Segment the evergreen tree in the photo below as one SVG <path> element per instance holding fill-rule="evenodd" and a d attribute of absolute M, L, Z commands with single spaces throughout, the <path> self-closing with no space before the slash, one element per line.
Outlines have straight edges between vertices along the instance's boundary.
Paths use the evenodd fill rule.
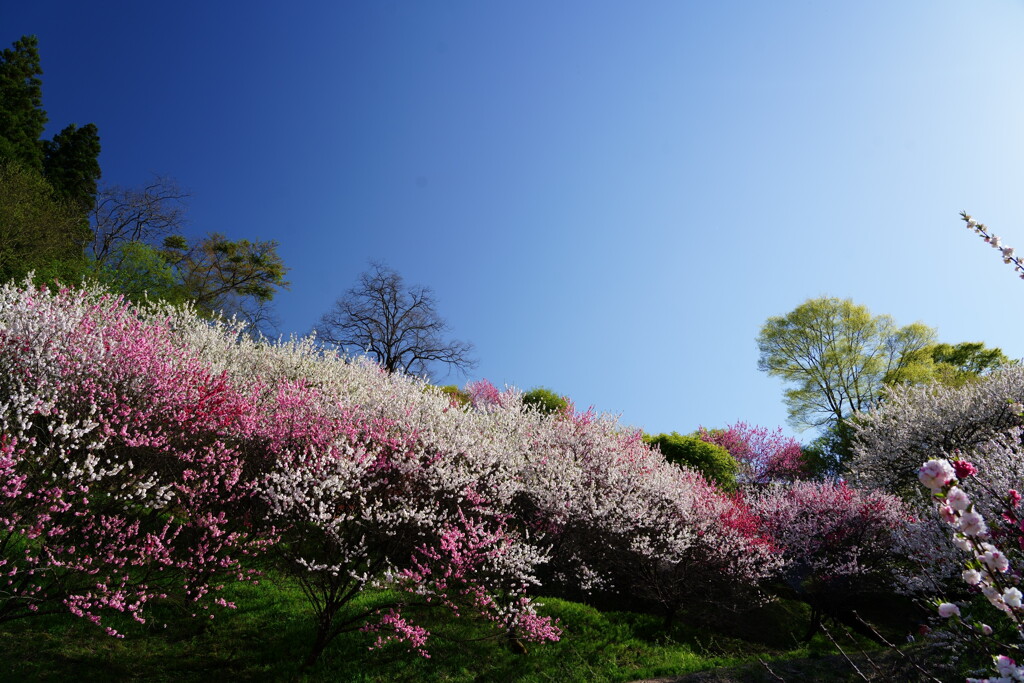
<path fill-rule="evenodd" d="M 28 168 L 39 172 L 43 172 L 43 149 L 40 140 L 48 118 L 42 107 L 41 72 L 36 36 L 24 36 L 7 49 L 0 51 L 0 161 L 17 161 Z"/>
<path fill-rule="evenodd" d="M 100 143 L 97 126 L 90 123 L 80 128 L 75 124 L 71 124 L 66 127 L 50 141 L 43 142 L 45 176 L 59 197 L 70 201 L 81 209 L 83 215 L 92 210 L 96 203 L 97 181 L 101 174 L 98 158 L 100 151 Z"/>
<path fill-rule="evenodd" d="M 25 36 L 0 53 L 0 183 L 0 279 L 19 278 L 34 270 L 37 280 L 61 279 L 65 283 L 78 282 L 87 269 L 83 251 L 90 238 L 88 214 L 94 205 L 100 171 L 98 159 L 100 145 L 97 127 L 93 124 L 83 126 L 69 125 L 50 141 L 41 140 L 48 119 L 42 104 L 42 72 L 36 36 Z"/>

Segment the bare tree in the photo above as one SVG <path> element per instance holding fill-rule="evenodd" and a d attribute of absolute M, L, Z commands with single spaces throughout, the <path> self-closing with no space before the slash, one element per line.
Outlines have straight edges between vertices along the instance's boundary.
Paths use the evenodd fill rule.
<path fill-rule="evenodd" d="M 390 372 L 398 371 L 415 374 L 428 374 L 429 367 L 435 363 L 442 363 L 463 373 L 476 365 L 470 357 L 472 344 L 456 340 L 446 340 L 445 334 L 450 328 L 438 314 L 432 291 L 424 286 L 406 286 L 401 275 L 382 263 L 373 262 L 369 271 L 362 273 L 358 284 L 337 300 L 331 310 L 323 316 L 315 328 L 319 338 L 347 350 L 366 352 Z"/>
<path fill-rule="evenodd" d="M 118 247 L 130 242 L 138 242 L 157 246 L 168 236 L 181 233 L 185 221 L 186 201 L 190 194 L 179 187 L 173 179 L 158 176 L 143 188 L 105 187 L 98 192 L 95 206 L 91 212 L 90 220 L 94 235 L 90 250 L 97 263 L 104 264 L 110 259 L 116 259 Z"/>

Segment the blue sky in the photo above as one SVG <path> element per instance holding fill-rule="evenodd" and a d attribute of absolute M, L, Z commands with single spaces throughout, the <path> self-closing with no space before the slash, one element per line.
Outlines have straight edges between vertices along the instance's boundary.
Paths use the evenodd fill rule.
<path fill-rule="evenodd" d="M 904 324 L 918 320 L 938 328 L 942 341 L 982 340 L 1020 358 L 1022 282 L 957 217 L 965 208 L 1020 250 L 1024 238 L 1024 3 L 1003 1 L 724 2 L 511 2 L 95 3 L 4 0 L 0 5 L 0 44 L 7 46 L 23 34 L 39 35 L 49 135 L 71 122 L 99 125 L 105 183 L 140 186 L 154 174 L 170 175 L 192 191 L 189 232 L 278 241 L 293 286 L 276 299 L 282 332 L 306 333 L 373 258 L 386 261 L 412 283 L 431 286 L 455 337 L 474 342 L 480 363 L 470 376 L 527 388 L 542 384 L 653 433 L 746 421 L 771 427 L 784 425 L 783 384 L 758 372 L 755 338 L 764 321 L 819 295 L 848 297 Z"/>

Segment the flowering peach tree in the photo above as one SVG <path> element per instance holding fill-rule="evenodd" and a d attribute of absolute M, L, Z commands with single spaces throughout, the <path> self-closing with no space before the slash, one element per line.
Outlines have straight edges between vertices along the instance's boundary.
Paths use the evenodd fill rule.
<path fill-rule="evenodd" d="M 979 510 L 974 497 L 967 492 L 963 481 L 979 473 L 975 465 L 965 460 L 932 459 L 920 466 L 919 479 L 930 492 L 940 516 L 954 531 L 953 543 L 964 554 L 962 580 L 970 589 L 983 595 L 991 605 L 1007 617 L 1019 636 L 1024 628 L 1024 595 L 1019 588 L 1020 574 L 1011 566 L 1011 555 L 1019 565 L 1019 550 L 1024 534 L 1017 511 L 1022 497 L 1014 488 L 997 497 L 1004 507 L 1001 523 L 993 526 Z M 974 649 L 1012 651 L 1020 658 L 1021 650 L 1020 643 L 997 642 L 994 638 L 994 629 L 986 623 L 966 618 L 956 602 L 938 601 L 937 608 L 939 616 L 951 620 L 959 626 L 962 637 L 973 645 Z M 993 656 L 1000 678 L 982 680 L 1024 680 L 1024 669 L 1006 654 Z M 1009 556 L 994 543 L 999 541 L 1004 548 L 1014 548 Z"/>
<path fill-rule="evenodd" d="M 750 505 L 769 536 L 780 548 L 784 564 L 777 576 L 787 595 L 805 602 L 813 609 L 807 637 L 813 635 L 825 616 L 853 623 L 851 611 L 860 599 L 894 591 L 893 576 L 899 568 L 898 537 L 909 521 L 908 509 L 897 497 L 877 491 L 855 489 L 843 483 L 796 482 L 790 485 L 776 484 L 751 494 Z"/>
<path fill-rule="evenodd" d="M 164 320 L 142 321 L 124 301 L 96 290 L 52 292 L 26 284 L 22 289 L 9 284 L 0 288 L 0 507 L 0 611 L 0 619 L 13 619 L 27 613 L 66 610 L 99 624 L 104 611 L 125 612 L 143 623 L 146 604 L 155 599 L 178 598 L 194 615 L 226 601 L 215 596 L 225 580 L 249 577 L 241 558 L 262 549 L 273 537 L 272 529 L 256 532 L 242 522 L 256 500 L 253 481 L 246 479 L 237 437 L 250 400 L 172 339 Z"/>
<path fill-rule="evenodd" d="M 257 553 L 300 584 L 314 613 L 316 634 L 305 663 L 312 664 L 336 634 L 357 628 L 375 635 L 377 646 L 397 640 L 426 655 L 430 635 L 416 615 L 439 608 L 454 617 L 480 619 L 509 642 L 556 640 L 559 626 L 538 611 L 536 594 L 569 586 L 634 599 L 673 614 L 749 602 L 783 561 L 777 543 L 744 500 L 721 493 L 695 472 L 670 463 L 613 417 L 572 409 L 548 414 L 524 403 L 521 393 L 482 381 L 467 386 L 468 403 L 458 402 L 418 378 L 384 372 L 377 364 L 324 351 L 313 338 L 273 342 L 253 338 L 229 321 L 203 321 L 186 307 L 133 306 L 98 289 L 52 291 L 9 285 L 0 287 L 0 578 L 0 619 L 64 610 L 101 624 L 105 612 L 123 612 L 145 622 L 149 603 L 171 600 L 198 616 L 229 605 L 219 592 L 228 581 L 254 579 Z M 378 591 L 374 608 L 357 611 L 355 598 L 368 589 Z"/>
<path fill-rule="evenodd" d="M 707 430 L 702 426 L 698 432 L 702 440 L 725 448 L 741 466 L 740 480 L 745 483 L 763 484 L 775 481 L 791 481 L 806 475 L 806 469 L 801 445 L 796 439 L 784 436 L 781 428 L 772 430 L 740 421 L 721 430 Z"/>
<path fill-rule="evenodd" d="M 550 584 L 572 590 L 631 598 L 658 606 L 669 622 L 684 606 L 689 613 L 758 598 L 757 586 L 777 567 L 778 559 L 773 547 L 738 500 L 719 491 L 696 472 L 671 463 L 645 443 L 640 432 L 620 427 L 614 419 L 588 411 L 545 422 L 546 430 L 538 432 L 533 454 L 523 471 L 518 517 L 532 522 L 546 534 L 541 541 L 550 553 Z"/>

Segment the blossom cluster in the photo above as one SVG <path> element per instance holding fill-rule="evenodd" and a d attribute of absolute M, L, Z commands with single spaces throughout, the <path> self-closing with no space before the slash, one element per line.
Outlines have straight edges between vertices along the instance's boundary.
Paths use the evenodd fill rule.
<path fill-rule="evenodd" d="M 26 610 L 46 612 L 61 608 L 100 624 L 103 611 L 124 611 L 143 623 L 146 603 L 175 593 L 199 613 L 225 601 L 212 597 L 224 579 L 243 579 L 251 574 L 240 560 L 271 542 L 274 532 L 254 533 L 238 522 L 254 502 L 254 489 L 242 476 L 243 467 L 236 435 L 249 399 L 191 355 L 176 346 L 160 321 L 142 321 L 124 302 L 99 291 L 58 292 L 9 286 L 0 288 L 0 549 L 0 574 L 8 579 L 0 600 L 0 619 L 17 617 Z"/>
<path fill-rule="evenodd" d="M 907 506 L 895 496 L 877 491 L 855 489 L 842 482 L 797 482 L 791 485 L 775 484 L 753 493 L 750 505 L 764 528 L 779 545 L 784 563 L 779 575 L 793 596 L 810 604 L 817 611 L 834 612 L 852 605 L 861 596 L 891 587 L 896 566 L 901 557 L 898 540 L 911 524 Z"/>
<path fill-rule="evenodd" d="M 1020 412 L 1014 409 L 1014 403 L 1024 400 L 1024 366 L 1005 367 L 962 387 L 949 387 L 936 384 L 897 386 L 889 389 L 882 404 L 870 413 L 858 414 L 851 467 L 851 477 L 859 486 L 880 489 L 911 500 L 921 500 L 916 475 L 922 459 L 940 459 L 955 451 L 972 452 L 982 445 L 1022 424 Z"/>
<path fill-rule="evenodd" d="M 418 378 L 383 372 L 376 364 L 323 352 L 310 338 L 271 345 L 183 320 L 173 325 L 186 344 L 239 386 L 258 384 L 257 391 L 284 384 L 306 393 L 324 418 L 303 411 L 294 419 L 272 412 L 265 422 L 287 430 L 286 447 L 275 446 L 275 469 L 263 491 L 281 528 L 299 529 L 314 542 L 290 541 L 290 563 L 303 578 L 334 589 L 383 584 L 405 587 L 413 597 L 462 613 L 477 613 L 518 636 L 550 637 L 554 630 L 535 616 L 529 596 L 540 585 L 608 592 L 656 602 L 667 610 L 720 599 L 725 591 L 752 593 L 781 563 L 775 548 L 740 502 L 716 490 L 697 473 L 669 463 L 643 442 L 641 432 L 621 426 L 614 417 L 571 409 L 551 416 L 527 407 L 516 389 L 499 390 L 483 380 L 466 387 L 471 400 L 464 406 Z M 330 414 L 341 420 L 335 437 Z"/>
<path fill-rule="evenodd" d="M 919 480 L 929 491 L 938 509 L 939 517 L 954 530 L 953 544 L 968 555 L 961 577 L 966 584 L 980 591 L 995 608 L 1005 613 L 1020 633 L 1024 623 L 1024 595 L 1018 587 L 1019 577 L 1011 568 L 1009 558 L 992 543 L 992 533 L 984 517 L 976 508 L 975 502 L 962 486 L 962 480 L 977 475 L 978 469 L 973 463 L 963 460 L 932 459 L 920 466 L 918 474 Z M 1013 659 L 1004 655 L 994 657 L 999 678 L 978 679 L 970 678 L 968 682 L 1024 681 L 1024 666 L 1018 666 Z M 951 602 L 941 602 L 936 606 L 940 617 L 958 620 L 972 632 L 989 637 L 993 631 L 988 624 L 964 622 L 959 605 Z M 1011 507 L 1020 502 L 1020 495 L 1010 491 Z"/>

